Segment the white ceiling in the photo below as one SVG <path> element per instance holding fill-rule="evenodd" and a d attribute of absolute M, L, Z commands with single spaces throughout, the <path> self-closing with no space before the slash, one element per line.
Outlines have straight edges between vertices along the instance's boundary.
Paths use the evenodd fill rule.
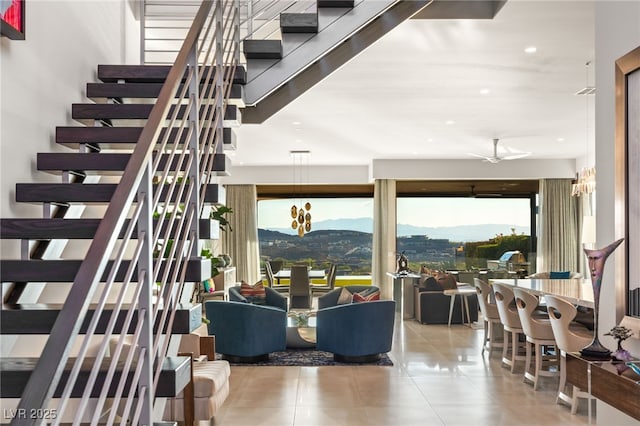
<path fill-rule="evenodd" d="M 311 150 L 308 165 L 370 165 L 373 159 L 471 159 L 470 152 L 491 155 L 493 138 L 501 138 L 500 146 L 508 146 L 514 151 L 533 152 L 527 159 L 570 159 L 588 156 L 587 138 L 593 139 L 594 96 L 578 96 L 574 93 L 586 86 L 595 84 L 594 65 L 585 66 L 594 56 L 594 7 L 591 1 L 529 1 L 509 0 L 494 20 L 408 20 L 262 124 L 241 126 L 238 130 L 238 149 L 230 154 L 234 166 L 292 165 L 290 150 Z M 523 52 L 527 46 L 537 46 L 537 53 L 530 54 Z M 489 89 L 489 94 L 480 94 L 481 89 Z"/>

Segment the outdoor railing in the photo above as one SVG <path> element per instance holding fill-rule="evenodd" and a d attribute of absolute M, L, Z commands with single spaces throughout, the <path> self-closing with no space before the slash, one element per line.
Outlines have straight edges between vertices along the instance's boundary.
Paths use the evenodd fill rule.
<path fill-rule="evenodd" d="M 170 333 L 176 310 L 182 295 L 188 263 L 199 256 L 199 218 L 207 216 L 204 200 L 207 185 L 212 183 L 214 155 L 222 152 L 222 124 L 239 55 L 239 0 L 204 1 L 198 11 L 147 121 L 73 284 L 18 406 L 24 412 L 40 408 L 49 408 L 66 364 L 72 363 L 73 367 L 55 407 L 57 424 L 73 415 L 75 425 L 84 422 L 114 424 L 118 415 L 120 424 L 153 424 L 153 416 L 155 400 L 155 392 L 165 357 L 175 352 Z M 92 366 L 82 397 L 78 399 L 72 393 L 83 365 Z M 108 315 L 109 321 L 103 336 L 95 338 L 98 320 Z M 83 336 L 78 334 L 90 308 L 95 312 Z M 15 418 L 13 424 L 38 424 L 44 420 L 35 418 Z M 70 352 L 77 342 L 80 348 L 75 359 L 70 358 Z M 124 317 L 121 334 L 116 333 L 116 321 Z M 132 219 L 125 230 L 126 218 Z M 127 336 L 127 330 L 136 330 Z"/>

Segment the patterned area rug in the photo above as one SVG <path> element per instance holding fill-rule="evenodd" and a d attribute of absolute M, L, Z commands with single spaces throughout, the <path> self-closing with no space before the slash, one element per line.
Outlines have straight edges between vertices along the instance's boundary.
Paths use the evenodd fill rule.
<path fill-rule="evenodd" d="M 332 353 L 310 349 L 289 349 L 288 351 L 276 352 L 271 353 L 268 361 L 264 361 L 253 363 L 231 363 L 231 365 L 258 366 L 339 366 L 362 365 L 393 366 L 393 363 L 389 358 L 387 354 L 382 354 L 380 359 L 376 362 L 368 363 L 343 363 L 335 361 Z M 221 358 L 221 354 L 217 354 L 217 358 Z"/>

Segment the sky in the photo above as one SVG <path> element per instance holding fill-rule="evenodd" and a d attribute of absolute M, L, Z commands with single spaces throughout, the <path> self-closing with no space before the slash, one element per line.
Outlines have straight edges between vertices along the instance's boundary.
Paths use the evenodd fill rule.
<path fill-rule="evenodd" d="M 397 205 L 397 223 L 419 226 L 442 227 L 464 224 L 470 225 L 477 224 L 508 224 L 529 227 L 529 199 L 439 198 L 399 198 Z M 309 212 L 312 217 L 312 223 L 330 219 L 373 217 L 373 198 L 351 198 L 349 199 L 311 199 L 312 208 Z M 259 227 L 268 229 L 289 227 L 292 220 L 290 213 L 291 207 L 295 203 L 298 207 L 305 204 L 308 199 L 297 199 L 295 200 L 275 200 L 259 201 L 258 206 L 258 215 Z"/>

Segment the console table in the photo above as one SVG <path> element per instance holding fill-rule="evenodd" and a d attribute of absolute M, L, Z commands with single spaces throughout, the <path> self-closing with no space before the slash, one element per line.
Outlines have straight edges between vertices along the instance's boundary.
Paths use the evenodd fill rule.
<path fill-rule="evenodd" d="M 566 361 L 567 382 L 576 386 L 595 397 L 630 416 L 635 419 L 640 420 L 640 376 L 628 368 L 619 375 L 615 364 L 610 361 L 594 360 L 583 357 L 578 353 L 567 353 Z M 591 417 L 591 406 L 589 406 L 589 417 Z"/>

